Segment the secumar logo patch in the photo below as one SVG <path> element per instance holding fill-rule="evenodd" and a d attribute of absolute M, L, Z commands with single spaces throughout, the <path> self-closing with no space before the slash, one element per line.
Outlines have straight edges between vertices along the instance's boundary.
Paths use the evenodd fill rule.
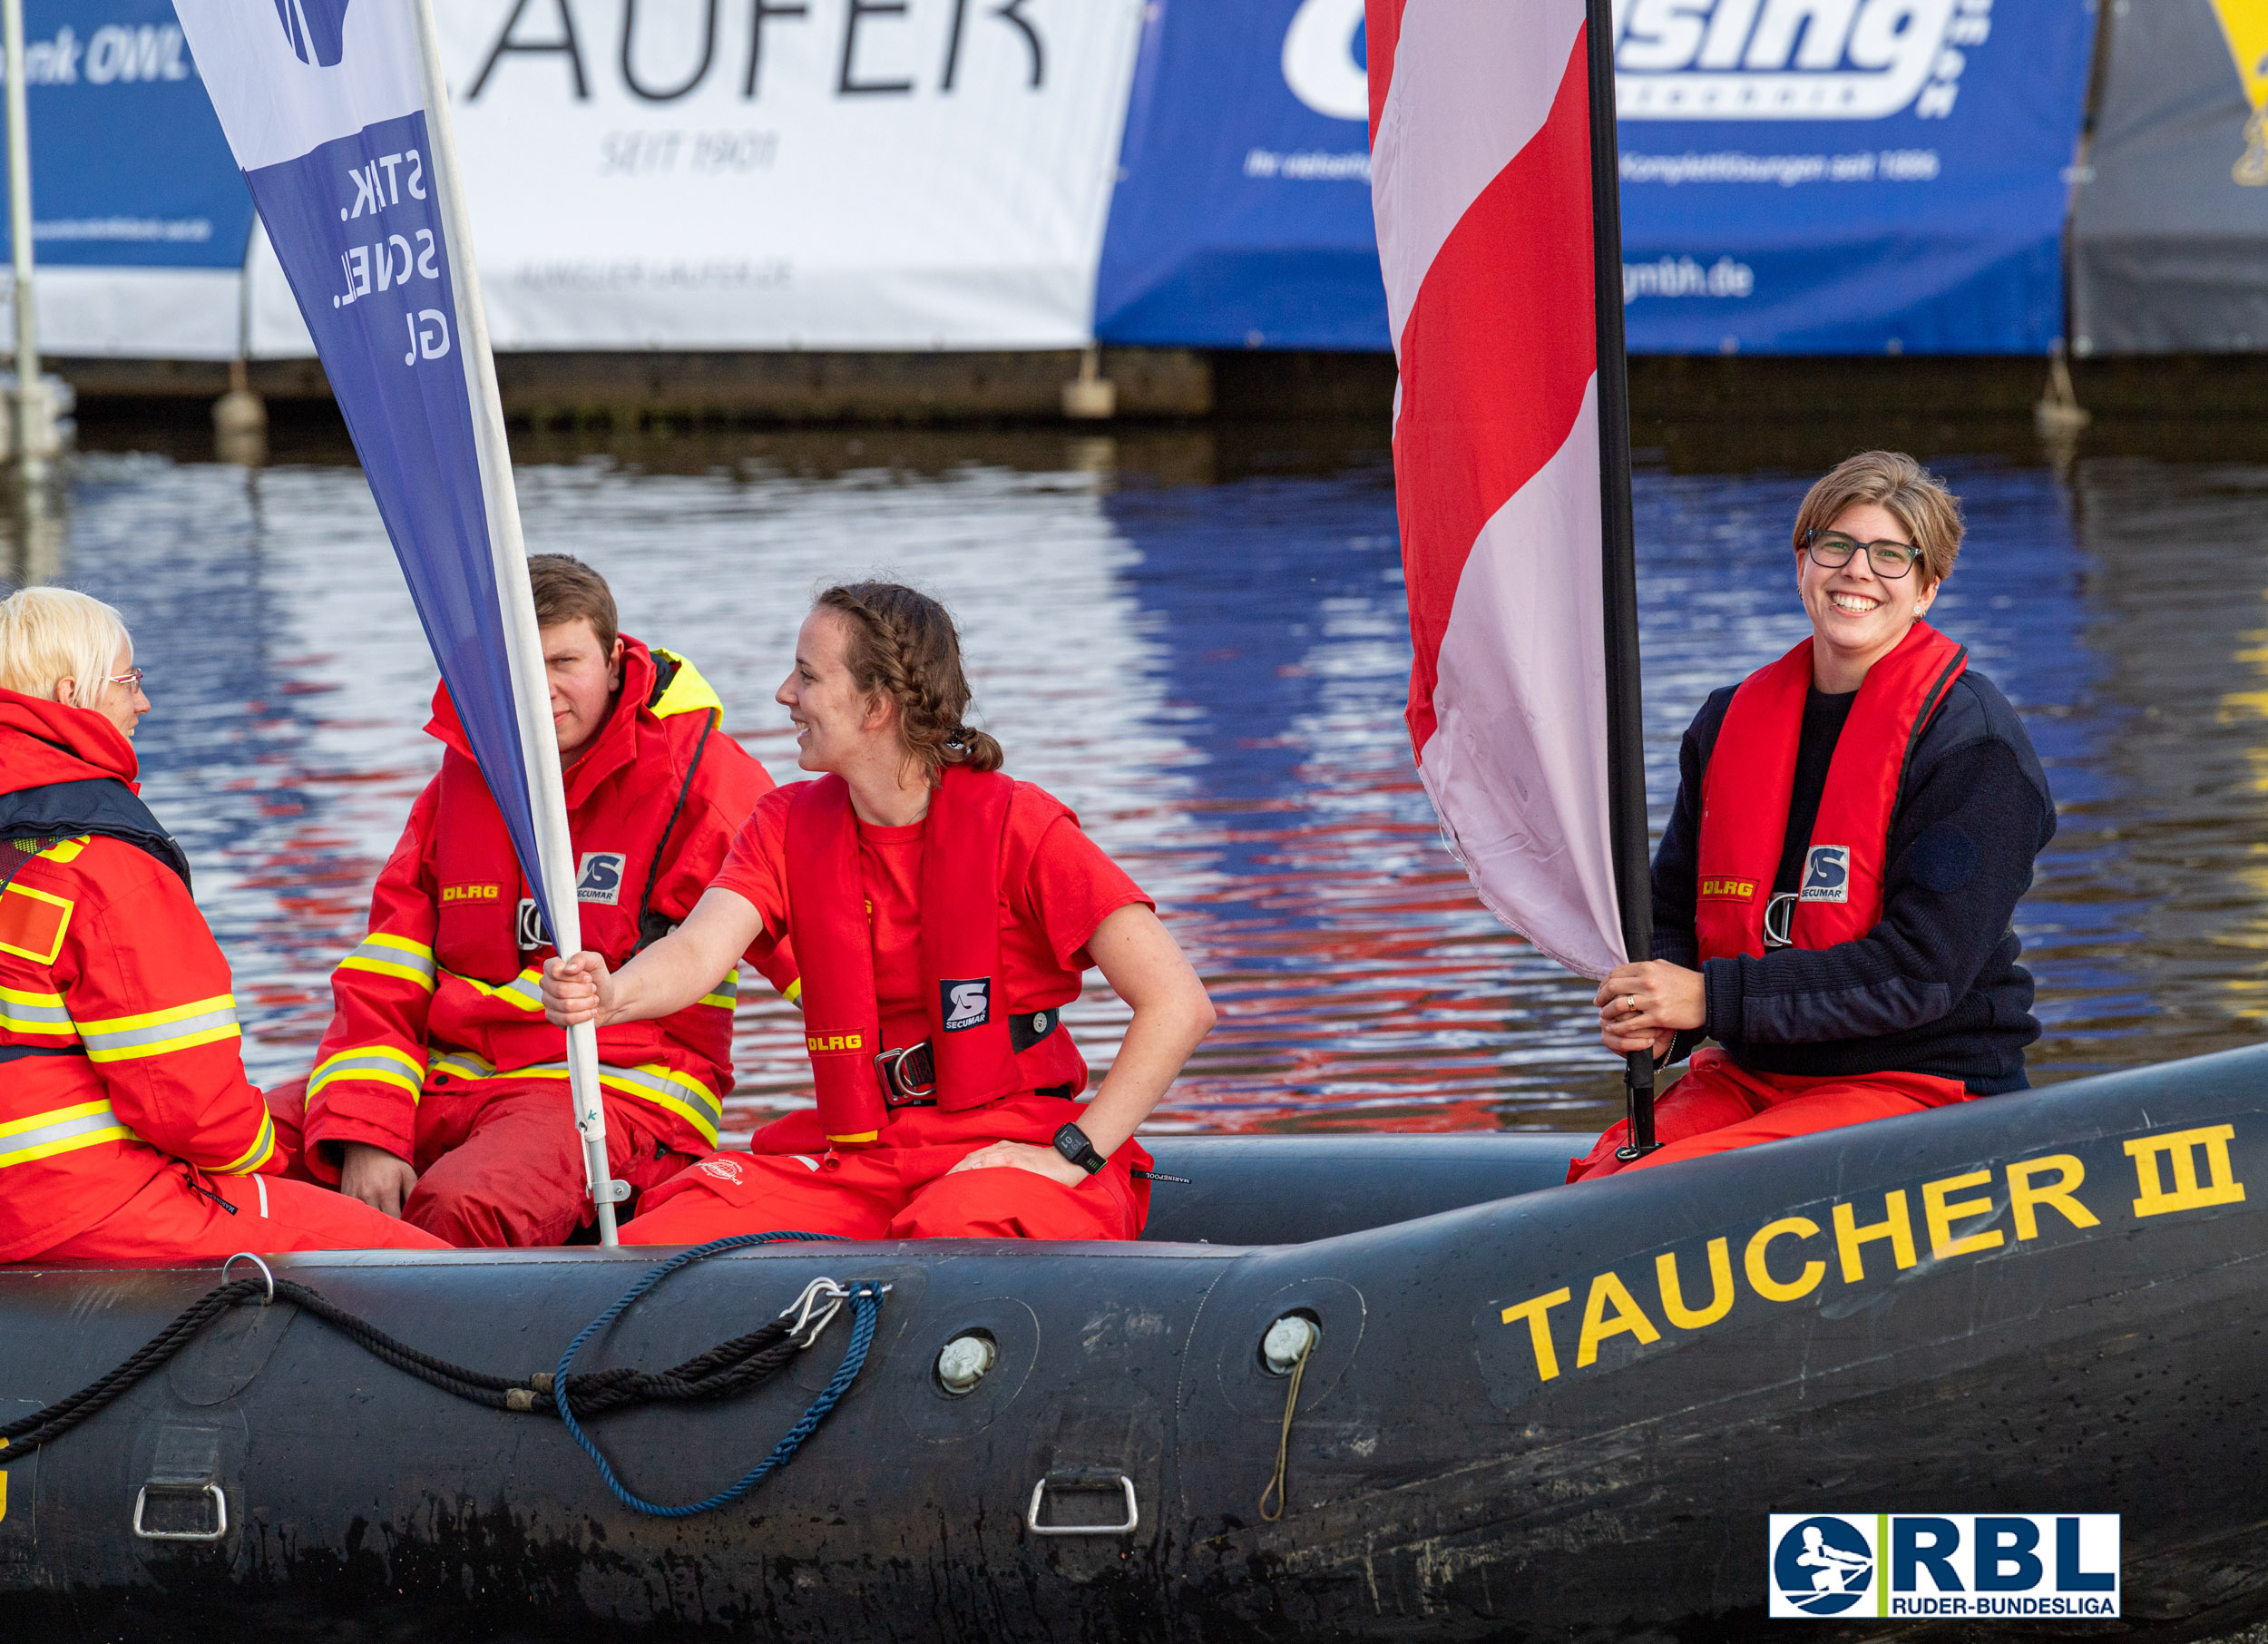
<path fill-rule="evenodd" d="M 578 869 L 577 898 L 580 903 L 619 905 L 626 856 L 622 852 L 588 852 L 581 857 Z"/>
<path fill-rule="evenodd" d="M 1851 847 L 1830 845 L 1813 845 L 1807 850 L 1800 898 L 1804 903 L 1848 904 Z"/>
<path fill-rule="evenodd" d="M 990 1021 L 990 978 L 946 979 L 940 982 L 941 1007 L 943 1031 L 948 1032 L 961 1032 L 983 1025 Z"/>

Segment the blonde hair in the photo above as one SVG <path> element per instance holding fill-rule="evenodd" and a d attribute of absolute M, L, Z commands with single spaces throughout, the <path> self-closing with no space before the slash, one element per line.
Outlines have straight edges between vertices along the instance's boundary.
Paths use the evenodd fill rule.
<path fill-rule="evenodd" d="M 44 700 L 54 700 L 57 683 L 65 677 L 75 681 L 75 706 L 96 709 L 112 688 L 108 682 L 120 651 L 131 651 L 132 641 L 122 617 L 114 608 L 83 593 L 50 586 L 24 588 L 0 602 L 0 687 Z"/>
<path fill-rule="evenodd" d="M 1794 545 L 1799 554 L 1806 549 L 1810 532 L 1827 530 L 1843 512 L 1856 504 L 1881 506 L 1900 522 L 1912 545 L 1921 551 L 1924 586 L 1934 586 L 1952 572 L 1964 529 L 1959 501 L 1940 480 L 1906 454 L 1878 450 L 1862 453 L 1844 460 L 1813 485 L 1798 512 L 1794 529 Z"/>

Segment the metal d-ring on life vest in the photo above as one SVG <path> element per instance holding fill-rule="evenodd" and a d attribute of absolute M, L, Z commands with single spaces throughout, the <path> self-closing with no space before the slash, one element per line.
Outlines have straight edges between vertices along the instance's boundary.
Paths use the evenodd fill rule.
<path fill-rule="evenodd" d="M 922 969 L 936 1103 L 948 1111 L 976 1107 L 1005 1096 L 1083 1081 L 1083 1064 L 1059 1021 L 1061 1000 L 1007 1000 L 1000 940 L 1008 816 L 1015 784 L 1007 776 L 950 766 L 934 789 L 924 826 L 920 891 Z M 831 1142 L 855 1144 L 876 1140 L 892 1107 L 877 1060 L 885 1052 L 855 821 L 843 778 L 832 774 L 798 786 L 787 815 L 784 854 L 789 898 L 789 929 L 804 979 L 803 1003 L 821 1129 Z"/>
<path fill-rule="evenodd" d="M 1836 743 L 1806 852 L 1800 887 L 1784 905 L 1774 907 L 1774 884 L 1784 852 L 1804 706 L 1813 678 L 1813 641 L 1808 639 L 1742 682 L 1727 709 L 1704 778 L 1698 848 L 1697 935 L 1702 957 L 1759 956 L 1776 945 L 1819 949 L 1862 937 L 1882 921 L 1888 836 L 1907 768 L 1921 733 L 1966 666 L 1967 651 L 1919 620 L 1902 641 L 1868 671 Z"/>

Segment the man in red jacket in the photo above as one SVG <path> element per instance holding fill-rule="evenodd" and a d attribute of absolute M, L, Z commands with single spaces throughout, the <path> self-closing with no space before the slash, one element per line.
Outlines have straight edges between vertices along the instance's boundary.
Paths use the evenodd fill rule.
<path fill-rule="evenodd" d="M 191 896 L 187 859 L 138 798 L 132 733 L 150 705 L 116 612 L 80 593 L 34 587 L 0 602 L 0 1262 L 115 1264 L 220 1259 L 233 1253 L 370 1248 L 441 1248 L 440 1240 L 355 1202 L 278 1176 L 287 1162 L 260 1092 L 246 1081 L 230 968 Z"/>
<path fill-rule="evenodd" d="M 298 1085 L 271 1094 L 271 1105 L 314 1178 L 463 1247 L 558 1244 L 593 1216 L 568 1083 L 563 1032 L 544 1023 L 537 980 L 550 954 L 499 810 L 487 790 L 444 687 L 427 729 L 447 749 L 375 888 L 368 935 L 333 974 L 335 1014 L 305 1086 L 303 1121 Z M 715 873 L 738 827 L 773 783 L 762 768 L 720 726 L 719 701 L 689 662 L 619 634 L 611 592 L 592 570 L 562 554 L 529 561 L 575 850 L 583 944 L 623 960 L 682 920 Z M 715 1149 L 730 1073 L 738 975 L 669 1018 L 599 1033 L 611 1171 L 640 1192 Z M 773 981 L 795 997 L 793 959 L 774 967 Z"/>

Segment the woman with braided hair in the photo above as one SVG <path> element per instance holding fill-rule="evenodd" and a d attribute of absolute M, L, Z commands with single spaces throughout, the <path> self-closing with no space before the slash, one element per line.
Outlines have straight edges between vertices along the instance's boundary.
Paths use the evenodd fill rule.
<path fill-rule="evenodd" d="M 546 965 L 544 1008 L 554 1023 L 619 1023 L 665 1015 L 712 989 L 744 954 L 757 962 L 790 938 L 802 969 L 806 1029 L 818 1104 L 758 1130 L 748 1151 L 713 1154 L 648 1194 L 623 1242 L 682 1245 L 772 1228 L 879 1237 L 1134 1238 L 1147 1215 L 1149 1156 L 1131 1138 L 1216 1020 L 1206 992 L 1142 891 L 1085 836 L 1070 810 L 1039 788 L 1006 777 L 999 743 L 963 722 L 970 698 L 952 618 L 934 600 L 897 583 L 863 582 L 826 589 L 800 629 L 794 669 L 777 694 L 797 729 L 800 768 L 821 775 L 767 794 L 738 834 L 720 872 L 681 927 L 612 974 L 590 952 Z M 1120 1052 L 1091 1101 L 1078 1103 L 1089 1072 L 1061 1017 L 1093 964 L 1133 1011 Z"/>

